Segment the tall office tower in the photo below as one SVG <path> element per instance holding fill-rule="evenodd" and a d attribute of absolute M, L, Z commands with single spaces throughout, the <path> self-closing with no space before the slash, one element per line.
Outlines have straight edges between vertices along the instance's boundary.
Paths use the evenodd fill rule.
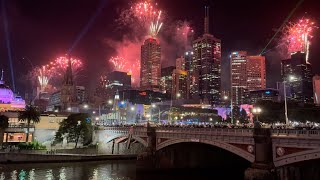
<path fill-rule="evenodd" d="M 75 106 L 76 100 L 77 102 L 75 91 L 75 86 L 73 80 L 72 69 L 71 65 L 71 61 L 69 58 L 68 65 L 64 78 L 64 80 L 63 84 L 61 88 L 61 99 L 60 103 L 61 111 L 66 111 L 67 109 L 72 107 Z"/>
<path fill-rule="evenodd" d="M 232 52 L 231 57 L 231 62 L 230 60 L 231 66 L 230 65 L 231 69 L 230 71 L 231 75 L 231 91 L 232 101 L 233 105 L 240 105 L 244 103 L 245 97 L 245 93 L 247 86 L 247 73 L 246 75 L 247 69 L 246 71 L 247 64 L 246 55 L 247 57 L 247 52 L 243 51 L 238 51 L 240 52 Z"/>
<path fill-rule="evenodd" d="M 161 92 L 167 94 L 168 97 L 171 97 L 173 85 L 173 73 L 176 67 L 172 66 L 168 66 L 170 67 L 162 68 L 161 71 Z"/>
<path fill-rule="evenodd" d="M 256 55 L 258 56 L 247 56 L 247 89 L 250 91 L 261 89 L 265 89 L 266 87 L 266 73 L 265 58 L 264 56 L 260 56 Z"/>
<path fill-rule="evenodd" d="M 140 81 L 140 88 L 143 90 L 147 90 L 160 91 L 160 87 L 161 67 L 161 48 L 159 43 L 157 39 L 151 38 L 147 38 L 141 48 L 141 60 Z"/>
<path fill-rule="evenodd" d="M 187 71 L 191 71 L 192 69 L 193 55 L 194 54 L 193 51 L 188 51 L 184 53 L 186 54 L 184 56 L 185 62 L 185 70 Z"/>
<path fill-rule="evenodd" d="M 314 97 L 314 101 L 315 105 L 320 106 L 320 77 L 319 75 L 315 75 L 313 78 L 313 85 Z"/>
<path fill-rule="evenodd" d="M 184 57 L 181 57 L 176 59 L 176 68 L 173 72 L 173 78 L 172 76 L 173 81 L 172 98 L 175 99 L 188 99 L 189 97 L 189 93 L 188 72 L 185 70 L 186 66 L 186 62 Z"/>
<path fill-rule="evenodd" d="M 302 52 L 296 52 L 291 54 L 291 58 L 290 59 L 282 60 L 281 65 L 281 70 L 282 80 L 287 82 L 286 84 L 290 89 L 291 94 L 287 95 L 288 98 L 292 100 L 303 103 L 313 103 L 313 97 L 312 78 L 313 76 L 312 71 L 311 64 L 306 61 L 306 54 Z"/>
<path fill-rule="evenodd" d="M 244 103 L 245 99 L 245 93 L 249 91 L 257 90 L 266 88 L 266 80 L 265 61 L 265 57 L 261 56 L 248 56 L 246 51 L 240 51 L 236 52 L 232 52 L 230 61 L 231 65 L 231 71 L 230 69 L 231 75 L 231 93 L 233 105 L 240 105 Z"/>
<path fill-rule="evenodd" d="M 185 70 L 186 64 L 185 58 L 184 57 L 180 57 L 176 59 L 176 69 L 183 70 Z"/>
<path fill-rule="evenodd" d="M 190 93 L 192 99 L 199 99 L 201 103 L 207 103 L 212 105 L 216 105 L 220 103 L 221 93 L 221 40 L 217 39 L 213 35 L 209 34 L 209 7 L 205 7 L 204 35 L 193 41 L 193 56 L 192 67 L 190 71 L 191 75 Z"/>

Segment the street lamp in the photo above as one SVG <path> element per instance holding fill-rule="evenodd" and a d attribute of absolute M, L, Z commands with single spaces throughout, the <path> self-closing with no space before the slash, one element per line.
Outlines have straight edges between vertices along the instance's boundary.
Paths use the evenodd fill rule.
<path fill-rule="evenodd" d="M 135 109 L 133 105 L 130 109 L 132 110 L 130 111 L 134 111 Z"/>
<path fill-rule="evenodd" d="M 84 109 L 88 109 L 89 106 L 86 104 L 82 107 L 86 108 Z"/>
<path fill-rule="evenodd" d="M 285 117 L 286 125 L 289 125 L 288 113 L 287 104 L 286 89 L 286 85 L 287 81 L 283 81 L 284 95 L 285 109 Z M 290 83 L 291 82 L 297 79 L 296 78 L 296 77 L 292 75 L 288 77 Z"/>
<path fill-rule="evenodd" d="M 177 93 L 176 96 L 178 98 L 182 97 L 181 96 L 181 93 Z"/>
<path fill-rule="evenodd" d="M 259 107 L 256 107 L 252 109 L 253 114 L 256 114 L 257 116 L 257 121 L 259 121 L 258 117 L 259 115 L 262 111 L 263 110 Z"/>
<path fill-rule="evenodd" d="M 160 125 L 161 121 L 160 110 L 160 106 L 159 107 L 158 118 L 158 122 Z M 158 107 L 154 104 L 152 104 L 151 107 L 154 108 Z M 151 119 L 152 117 L 152 109 L 151 110 Z"/>
<path fill-rule="evenodd" d="M 108 99 L 108 104 L 111 105 L 112 105 L 113 101 L 110 99 L 109 101 Z"/>
<path fill-rule="evenodd" d="M 224 100 L 228 100 L 229 97 L 228 96 L 224 96 L 223 98 Z"/>

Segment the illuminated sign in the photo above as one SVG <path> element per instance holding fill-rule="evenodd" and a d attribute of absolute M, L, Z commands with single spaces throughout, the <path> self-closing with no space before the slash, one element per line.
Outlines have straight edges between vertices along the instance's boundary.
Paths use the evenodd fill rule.
<path fill-rule="evenodd" d="M 148 95 L 147 94 L 145 91 L 144 92 L 140 92 L 139 95 L 144 96 Z"/>

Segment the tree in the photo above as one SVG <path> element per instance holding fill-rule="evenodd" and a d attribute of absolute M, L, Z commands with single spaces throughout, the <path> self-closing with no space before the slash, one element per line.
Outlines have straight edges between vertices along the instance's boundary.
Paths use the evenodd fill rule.
<path fill-rule="evenodd" d="M 68 142 L 75 142 L 75 148 L 77 148 L 78 142 L 81 141 L 84 145 L 87 144 L 91 143 L 92 139 L 92 126 L 91 121 L 88 114 L 82 113 L 76 113 L 78 114 L 73 114 L 69 115 L 67 119 L 64 119 L 61 123 L 60 121 L 60 126 L 56 134 L 55 139 L 56 142 L 60 142 L 63 141 L 64 136 L 66 138 Z"/>
<path fill-rule="evenodd" d="M 233 121 L 234 124 L 238 119 L 239 121 L 240 115 L 240 110 L 239 106 L 234 106 L 232 109 L 233 119 L 234 123 Z"/>
<path fill-rule="evenodd" d="M 247 114 L 245 110 L 246 109 L 242 109 L 240 112 L 239 122 L 240 121 L 242 123 L 244 123 L 247 119 Z"/>
<path fill-rule="evenodd" d="M 19 121 L 27 122 L 27 129 L 26 138 L 26 142 L 28 142 L 29 138 L 29 132 L 31 120 L 34 123 L 39 123 L 40 121 L 40 113 L 36 107 L 31 105 L 27 105 L 25 109 L 25 111 L 20 111 L 18 117 Z"/>
<path fill-rule="evenodd" d="M 5 129 L 8 128 L 9 124 L 9 122 L 8 124 L 9 119 L 8 117 L 4 115 L 0 115 L 0 146 L 2 147 L 4 136 Z"/>

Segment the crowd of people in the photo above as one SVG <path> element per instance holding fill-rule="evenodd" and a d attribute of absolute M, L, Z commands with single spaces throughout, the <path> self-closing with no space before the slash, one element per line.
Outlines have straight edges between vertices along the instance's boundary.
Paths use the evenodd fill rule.
<path fill-rule="evenodd" d="M 281 123 L 277 123 L 269 124 L 257 122 L 255 124 L 251 123 L 240 123 L 234 124 L 230 123 L 226 123 L 220 122 L 222 123 L 212 123 L 192 124 L 186 124 L 178 123 L 174 124 L 164 123 L 163 124 L 157 123 L 150 123 L 151 126 L 156 127 L 178 128 L 229 128 L 236 129 L 257 128 L 261 128 L 282 129 L 286 129 L 307 130 L 320 130 L 320 127 L 318 123 L 309 123 L 311 122 L 305 123 L 300 123 L 294 122 L 296 123 L 290 123 L 290 125 L 288 125 Z M 146 127 L 147 123 L 143 124 L 113 124 L 115 125 L 109 124 L 103 125 L 101 126 L 108 127 Z"/>

